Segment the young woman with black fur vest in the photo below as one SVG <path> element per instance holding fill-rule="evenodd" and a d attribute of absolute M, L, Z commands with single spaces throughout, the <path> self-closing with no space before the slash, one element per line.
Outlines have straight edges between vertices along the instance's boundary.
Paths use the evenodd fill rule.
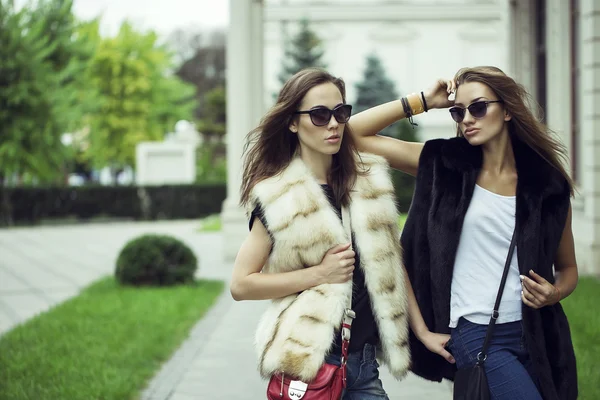
<path fill-rule="evenodd" d="M 452 365 L 430 351 L 418 340 L 420 331 L 411 333 L 412 371 L 429 380 L 453 379 L 457 369 L 473 366 L 482 348 L 516 223 L 516 248 L 513 254 L 495 328 L 485 365 L 492 399 L 569 400 L 577 398 L 576 363 L 567 319 L 559 302 L 575 290 L 578 278 L 571 223 L 570 198 L 573 194 L 573 183 L 563 164 L 566 158 L 566 150 L 534 116 L 528 106 L 528 95 L 523 87 L 495 67 L 462 68 L 451 81 L 440 80 L 430 90 L 373 108 L 352 117 L 353 136 L 359 150 L 383 156 L 392 167 L 416 176 L 416 186 L 410 211 L 402 235 L 403 258 L 425 324 L 431 331 L 450 335 L 447 342 L 440 342 L 428 348 L 449 360 L 453 356 L 457 364 Z M 424 143 L 411 143 L 376 135 L 381 129 L 402 118 L 435 108 L 450 108 L 450 114 L 457 123 L 457 138 L 431 140 Z M 451 102 L 448 95 L 454 92 L 456 98 Z"/>
<path fill-rule="evenodd" d="M 270 305 L 259 322 L 255 338 L 260 374 L 267 379 L 282 372 L 303 382 L 312 382 L 324 363 L 341 365 L 340 328 L 350 301 L 355 315 L 351 330 L 347 368 L 347 382 L 343 400 L 388 399 L 379 378 L 377 358 L 385 363 L 398 380 L 405 375 L 410 366 L 408 309 L 416 307 L 416 301 L 402 265 L 398 217 L 388 164 L 383 157 L 357 152 L 350 134 L 351 105 L 347 105 L 344 82 L 319 69 L 306 69 L 296 74 L 285 83 L 275 104 L 263 118 L 259 126 L 249 134 L 245 152 L 241 199 L 250 216 L 250 231 L 236 257 L 230 289 L 235 300 L 254 300 L 271 299 Z M 423 334 L 423 340 L 431 347 L 446 340 L 445 335 Z M 347 236 L 343 223 L 350 222 L 352 237 Z M 343 214 L 349 215 L 349 221 L 343 221 Z"/>

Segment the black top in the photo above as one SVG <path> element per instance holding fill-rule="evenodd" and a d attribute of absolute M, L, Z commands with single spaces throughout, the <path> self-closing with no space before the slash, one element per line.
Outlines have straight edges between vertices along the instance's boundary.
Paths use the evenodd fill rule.
<path fill-rule="evenodd" d="M 366 343 L 377 345 L 379 341 L 378 331 L 372 310 L 370 299 L 365 283 L 365 277 L 360 264 L 360 257 L 355 242 L 354 235 L 352 235 L 352 245 L 356 254 L 355 259 L 355 267 L 353 275 L 353 288 L 352 309 L 355 311 L 356 317 L 353 322 L 351 330 L 351 338 L 349 346 L 349 352 L 361 351 Z M 333 191 L 329 185 L 321 185 L 329 200 L 341 221 L 341 207 L 336 203 Z M 249 223 L 249 228 L 251 231 L 255 217 L 259 219 L 268 231 L 268 227 L 261 208 L 259 204 L 254 210 L 251 215 Z M 335 335 L 335 341 L 331 352 L 335 354 L 341 354 L 341 332 Z"/>

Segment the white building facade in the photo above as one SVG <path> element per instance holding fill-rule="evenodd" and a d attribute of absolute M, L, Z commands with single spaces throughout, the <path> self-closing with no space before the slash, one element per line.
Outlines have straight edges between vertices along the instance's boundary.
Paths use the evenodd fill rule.
<path fill-rule="evenodd" d="M 397 93 L 404 94 L 424 90 L 440 77 L 451 77 L 462 66 L 495 65 L 522 82 L 545 108 L 548 122 L 568 146 L 579 188 L 579 194 L 573 203 L 575 236 L 578 260 L 584 274 L 600 274 L 600 267 L 595 265 L 600 258 L 600 143 L 594 143 L 593 132 L 600 127 L 600 7 L 592 0 L 422 0 L 416 1 L 346 0 L 313 1 L 309 0 L 230 0 L 230 33 L 228 45 L 228 198 L 224 204 L 223 217 L 227 259 L 233 259 L 247 230 L 247 219 L 238 206 L 242 146 L 245 134 L 258 124 L 259 119 L 273 101 L 273 95 L 281 88 L 277 77 L 281 70 L 286 38 L 296 33 L 301 19 L 308 18 L 312 30 L 322 39 L 325 52 L 323 59 L 331 73 L 345 78 L 349 103 L 356 99 L 355 84 L 362 80 L 367 55 L 374 53 L 381 59 L 387 74 L 396 84 Z M 421 127 L 421 140 L 454 136 L 455 127 L 446 110 L 433 110 L 426 115 L 414 117 Z"/>
<path fill-rule="evenodd" d="M 526 86 L 545 110 L 546 122 L 568 148 L 571 174 L 577 184 L 577 196 L 572 200 L 573 216 L 573 230 L 578 264 L 581 274 L 600 276 L 600 141 L 594 137 L 600 131 L 600 2 L 592 0 L 514 0 L 510 2 L 511 60 L 511 69 L 515 78 Z"/>

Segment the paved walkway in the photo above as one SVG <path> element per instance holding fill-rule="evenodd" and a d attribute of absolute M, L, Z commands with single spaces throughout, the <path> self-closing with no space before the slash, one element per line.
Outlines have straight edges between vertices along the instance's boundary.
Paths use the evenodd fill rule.
<path fill-rule="evenodd" d="M 198 277 L 229 281 L 232 265 L 222 261 L 222 235 L 217 233 L 197 233 L 198 221 L 170 221 L 147 223 L 120 223 L 7 229 L 0 229 L 0 335 L 21 322 L 77 294 L 79 290 L 99 278 L 113 273 L 117 255 L 127 240 L 144 233 L 165 233 L 173 235 L 186 242 L 197 253 L 200 263 Z M 193 329 L 189 337 L 149 384 L 142 396 L 143 400 L 242 399 L 264 399 L 266 383 L 260 380 L 256 371 L 256 358 L 252 348 L 253 330 L 266 302 L 234 302 L 226 290 L 213 308 Z M 380 374 L 391 399 L 411 399 L 450 400 L 450 385 L 432 383 L 410 376 L 401 382 L 395 381 L 383 367 Z"/>

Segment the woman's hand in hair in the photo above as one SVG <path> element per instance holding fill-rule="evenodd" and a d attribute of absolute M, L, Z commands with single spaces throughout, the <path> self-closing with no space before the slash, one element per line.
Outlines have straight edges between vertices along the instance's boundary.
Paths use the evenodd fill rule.
<path fill-rule="evenodd" d="M 522 275 L 520 276 L 522 284 L 522 294 L 521 294 L 523 303 L 531 308 L 538 309 L 548 305 L 556 304 L 560 299 L 560 294 L 556 287 L 532 270 L 529 271 L 530 277 Z"/>
<path fill-rule="evenodd" d="M 450 335 L 444 334 L 434 333 L 430 331 L 423 332 L 418 338 L 421 342 L 426 346 L 428 350 L 441 356 L 445 359 L 450 363 L 454 364 L 455 360 L 451 354 L 446 350 L 446 346 L 450 339 Z"/>
<path fill-rule="evenodd" d="M 423 92 L 426 100 L 428 109 L 443 108 L 448 108 L 454 104 L 454 100 L 449 100 L 449 97 L 455 93 L 456 89 L 456 83 L 452 80 L 438 79 L 430 88 Z"/>
<path fill-rule="evenodd" d="M 340 244 L 330 249 L 323 258 L 320 264 L 314 267 L 318 272 L 321 283 L 326 283 L 330 284 L 347 282 L 347 281 L 352 279 L 355 261 L 355 255 L 354 251 L 350 249 L 351 243 Z"/>

